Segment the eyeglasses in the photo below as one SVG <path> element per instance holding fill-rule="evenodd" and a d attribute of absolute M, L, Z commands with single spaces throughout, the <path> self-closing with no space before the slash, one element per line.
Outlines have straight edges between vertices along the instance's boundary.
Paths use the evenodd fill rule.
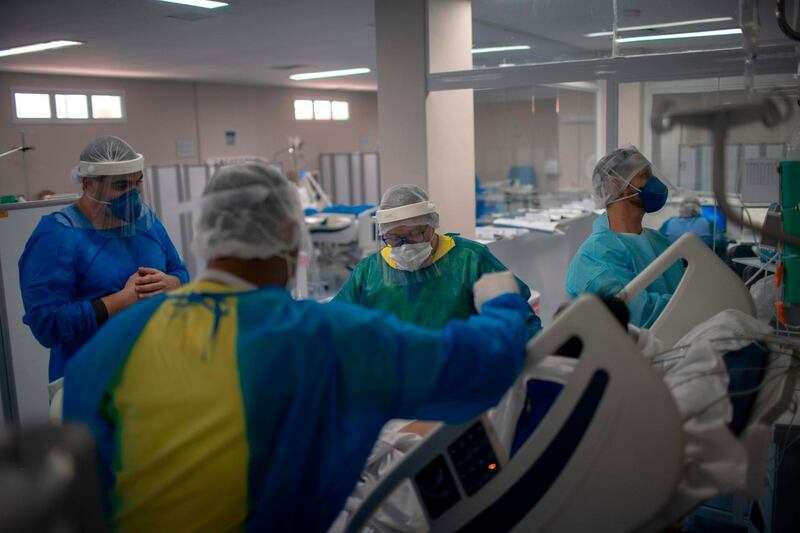
<path fill-rule="evenodd" d="M 394 248 L 406 244 L 415 244 L 429 241 L 426 235 L 428 228 L 419 230 L 409 233 L 402 237 L 391 235 L 382 235 L 381 238 L 384 243 L 389 246 Z"/>
<path fill-rule="evenodd" d="M 128 179 L 124 179 L 120 180 L 112 181 L 110 188 L 116 191 L 125 191 L 131 189 L 135 187 L 137 188 L 141 186 L 143 182 L 143 176 L 141 176 L 134 182 L 132 182 Z"/>

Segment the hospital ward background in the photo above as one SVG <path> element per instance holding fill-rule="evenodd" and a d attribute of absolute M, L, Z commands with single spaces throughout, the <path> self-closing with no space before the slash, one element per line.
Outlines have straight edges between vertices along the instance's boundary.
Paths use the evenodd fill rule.
<path fill-rule="evenodd" d="M 3 0 L 0 14 L 0 530 L 14 532 L 127 530 L 661 532 L 800 532 L 800 94 L 800 0 L 79 0 Z"/>

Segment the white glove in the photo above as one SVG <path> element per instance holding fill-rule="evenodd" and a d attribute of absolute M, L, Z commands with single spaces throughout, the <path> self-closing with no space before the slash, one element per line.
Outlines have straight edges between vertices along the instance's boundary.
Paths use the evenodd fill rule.
<path fill-rule="evenodd" d="M 473 285 L 473 295 L 475 308 L 480 312 L 483 303 L 497 296 L 508 293 L 519 294 L 520 290 L 519 286 L 513 274 L 507 271 L 502 272 L 496 272 L 482 275 L 480 279 Z"/>
<path fill-rule="evenodd" d="M 56 425 L 62 425 L 63 421 L 63 405 L 64 383 L 64 378 L 62 377 L 48 384 L 48 390 L 50 398 L 49 414 L 51 422 Z"/>

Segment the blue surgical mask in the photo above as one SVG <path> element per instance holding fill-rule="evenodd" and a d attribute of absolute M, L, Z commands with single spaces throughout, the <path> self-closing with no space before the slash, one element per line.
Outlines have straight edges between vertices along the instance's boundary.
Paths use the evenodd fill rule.
<path fill-rule="evenodd" d="M 638 195 L 642 202 L 645 212 L 650 213 L 658 211 L 663 208 L 666 203 L 668 196 L 668 188 L 657 176 L 652 176 L 641 189 L 638 189 Z"/>
<path fill-rule="evenodd" d="M 629 185 L 638 192 L 637 193 L 619 198 L 609 203 L 613 203 L 634 197 L 638 196 L 642 203 L 642 207 L 646 213 L 650 213 L 658 211 L 663 208 L 666 203 L 668 196 L 668 188 L 662 181 L 655 176 L 651 176 L 641 190 L 632 184 Z"/>
<path fill-rule="evenodd" d="M 117 218 L 127 223 L 131 223 L 138 219 L 142 211 L 142 205 L 141 198 L 137 189 L 133 189 L 108 203 L 111 213 Z"/>

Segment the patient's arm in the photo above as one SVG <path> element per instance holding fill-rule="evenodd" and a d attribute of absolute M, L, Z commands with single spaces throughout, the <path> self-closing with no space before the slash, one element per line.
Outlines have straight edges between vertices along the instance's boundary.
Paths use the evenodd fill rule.
<path fill-rule="evenodd" d="M 427 436 L 438 424 L 438 422 L 424 421 L 414 421 L 402 427 L 398 432 L 410 433 L 414 433 L 422 437 Z"/>

